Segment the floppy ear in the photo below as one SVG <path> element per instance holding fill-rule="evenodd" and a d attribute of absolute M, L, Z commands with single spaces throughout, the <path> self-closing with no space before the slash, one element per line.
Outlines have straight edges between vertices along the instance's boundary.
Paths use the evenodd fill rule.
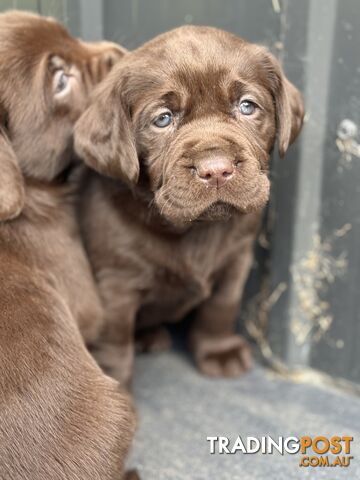
<path fill-rule="evenodd" d="M 106 41 L 101 41 L 99 42 L 81 42 L 91 53 L 89 64 L 89 68 L 93 81 L 99 82 L 104 79 L 118 61 L 124 57 L 128 51 L 120 45 Z"/>
<path fill-rule="evenodd" d="M 266 50 L 264 64 L 265 68 L 272 85 L 272 91 L 275 102 L 277 127 L 278 145 L 280 156 L 283 157 L 289 146 L 293 143 L 300 132 L 303 124 L 304 114 L 304 106 L 302 96 L 298 89 L 287 79 L 279 63 L 271 53 Z"/>
<path fill-rule="evenodd" d="M 75 127 L 75 149 L 78 155 L 84 160 L 86 164 L 100 173 L 121 179 L 128 183 L 136 183 L 139 175 L 139 164 L 131 122 L 129 109 L 122 98 L 119 85 L 114 85 L 115 81 L 114 75 L 110 74 L 97 91 L 90 107 L 82 114 Z"/>
<path fill-rule="evenodd" d="M 276 100 L 277 117 L 278 137 L 278 145 L 280 156 L 284 156 L 288 148 L 295 140 L 300 132 L 303 124 L 304 114 L 304 106 L 302 96 L 295 86 L 282 74 L 282 84 Z"/>
<path fill-rule="evenodd" d="M 14 151 L 13 150 L 9 140 L 6 135 L 2 123 L 3 122 L 1 110 L 0 111 L 0 221 L 10 220 L 15 218 L 21 213 L 25 200 L 25 189 L 24 180 Z"/>

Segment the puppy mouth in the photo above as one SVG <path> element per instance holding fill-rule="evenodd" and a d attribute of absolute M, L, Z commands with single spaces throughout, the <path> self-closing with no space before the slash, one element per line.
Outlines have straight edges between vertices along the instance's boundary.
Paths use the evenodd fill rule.
<path fill-rule="evenodd" d="M 268 201 L 270 188 L 270 184 L 267 172 L 263 171 L 256 158 L 250 158 L 237 168 L 229 167 L 229 163 L 221 157 L 215 159 L 217 163 L 208 165 L 206 161 L 201 165 L 205 165 L 204 172 L 197 169 L 194 173 L 190 168 L 184 169 L 185 165 L 177 164 L 177 168 L 172 170 L 155 194 L 155 203 L 161 216 L 171 223 L 176 224 L 185 224 L 198 221 L 220 221 L 229 219 L 231 216 L 251 213 L 261 210 Z M 222 177 L 219 185 L 217 181 L 220 176 Z M 231 175 L 223 176 L 229 172 Z"/>
<path fill-rule="evenodd" d="M 236 196 L 235 192 L 229 191 L 226 187 L 219 189 L 214 188 L 202 194 L 199 192 L 191 194 L 191 188 L 183 188 L 175 192 L 171 192 L 167 189 L 163 192 L 159 191 L 155 196 L 155 202 L 161 216 L 171 223 L 181 225 L 197 222 L 228 221 L 233 215 L 242 215 L 252 213 L 260 210 L 266 205 L 269 195 L 269 182 L 265 174 L 260 184 L 255 185 L 251 188 L 249 187 L 244 191 L 238 191 Z"/>

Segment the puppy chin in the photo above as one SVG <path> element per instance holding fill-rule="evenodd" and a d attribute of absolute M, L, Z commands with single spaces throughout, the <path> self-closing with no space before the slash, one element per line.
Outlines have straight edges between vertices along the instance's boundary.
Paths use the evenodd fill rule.
<path fill-rule="evenodd" d="M 237 215 L 244 215 L 256 212 L 261 211 L 268 201 L 265 197 L 259 198 L 248 204 L 237 205 L 232 203 L 228 203 L 223 201 L 218 201 L 205 205 L 194 204 L 190 207 L 184 206 L 181 208 L 176 209 L 172 208 L 168 209 L 163 205 L 157 205 L 160 215 L 166 223 L 179 230 L 185 230 L 195 223 L 200 223 L 205 222 L 209 223 L 214 222 L 224 222 L 228 221 L 233 217 Z"/>
<path fill-rule="evenodd" d="M 203 211 L 196 220 L 198 221 L 205 222 L 222 221 L 226 221 L 230 219 L 233 215 L 241 213 L 240 211 L 236 209 L 233 205 L 227 203 L 221 202 L 216 202 Z"/>
<path fill-rule="evenodd" d="M 230 220 L 234 216 L 244 215 L 257 212 L 262 210 L 265 206 L 269 197 L 265 196 L 255 199 L 249 203 L 242 203 L 242 204 L 235 202 L 218 201 L 211 204 L 206 208 L 195 218 L 191 221 L 204 222 L 222 222 Z"/>
<path fill-rule="evenodd" d="M 206 222 L 208 223 L 213 222 L 226 221 L 230 219 L 234 214 L 238 214 L 239 212 L 236 208 L 231 205 L 222 202 L 218 202 L 202 208 L 200 209 L 193 209 L 188 211 L 185 208 L 181 215 L 174 212 L 162 212 L 162 217 L 175 228 L 182 229 L 187 228 L 195 223 Z"/>

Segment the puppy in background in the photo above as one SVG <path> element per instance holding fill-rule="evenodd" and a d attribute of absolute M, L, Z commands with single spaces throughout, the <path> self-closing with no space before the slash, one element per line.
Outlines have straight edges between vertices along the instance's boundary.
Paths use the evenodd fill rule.
<path fill-rule="evenodd" d="M 236 331 L 236 318 L 243 290 L 253 259 L 253 244 L 259 228 L 262 210 L 269 198 L 270 183 L 268 176 L 269 157 L 277 138 L 280 154 L 284 154 L 301 129 L 304 111 L 300 93 L 286 78 L 277 60 L 264 48 L 215 28 L 188 26 L 165 33 L 125 56 L 98 89 L 92 104 L 77 123 L 75 131 L 75 149 L 89 166 L 111 179 L 92 173 L 85 185 L 81 213 L 83 233 L 105 308 L 105 324 L 97 349 L 97 358 L 104 367 L 111 369 L 123 383 L 130 381 L 133 363 L 134 332 L 145 332 L 143 339 L 151 350 L 167 340 L 163 329 L 149 330 L 163 322 L 180 320 L 193 309 L 197 311 L 190 335 L 190 344 L 197 366 L 203 373 L 214 377 L 238 375 L 250 367 L 251 357 L 247 343 Z"/>
<path fill-rule="evenodd" d="M 112 44 L 88 44 L 72 38 L 64 28 L 54 20 L 20 12 L 0 14 L 0 335 L 0 478 L 15 480 L 70 480 L 121 479 L 125 458 L 133 436 L 135 421 L 131 403 L 127 395 L 120 391 L 118 383 L 104 375 L 86 349 L 80 330 L 88 342 L 94 338 L 102 321 L 102 312 L 87 260 L 81 244 L 74 211 L 74 189 L 67 180 L 73 157 L 73 125 L 87 105 L 89 93 L 123 54 L 120 48 Z"/>

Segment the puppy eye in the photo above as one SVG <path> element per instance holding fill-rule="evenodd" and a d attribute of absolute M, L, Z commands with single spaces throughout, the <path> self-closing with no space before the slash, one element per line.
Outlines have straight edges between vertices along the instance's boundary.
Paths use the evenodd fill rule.
<path fill-rule="evenodd" d="M 153 124 L 159 128 L 164 128 L 168 126 L 172 123 L 173 116 L 171 112 L 164 112 L 154 119 Z"/>
<path fill-rule="evenodd" d="M 53 82 L 54 86 L 54 91 L 55 95 L 63 96 L 62 95 L 66 94 L 70 86 L 70 78 L 63 70 L 59 70 L 55 73 Z"/>
<path fill-rule="evenodd" d="M 251 115 L 255 112 L 257 105 L 253 102 L 249 100 L 242 100 L 239 106 L 240 110 L 240 111 L 243 115 L 247 115 L 247 116 Z"/>

